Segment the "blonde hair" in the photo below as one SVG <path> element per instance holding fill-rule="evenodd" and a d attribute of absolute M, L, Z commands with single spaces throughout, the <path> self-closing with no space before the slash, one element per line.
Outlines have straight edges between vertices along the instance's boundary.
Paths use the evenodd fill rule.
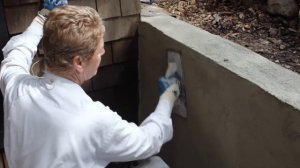
<path fill-rule="evenodd" d="M 43 39 L 44 61 L 46 68 L 57 71 L 64 71 L 69 69 L 72 65 L 72 58 L 78 55 L 84 60 L 89 60 L 93 55 L 101 38 L 103 38 L 105 30 L 102 20 L 97 11 L 90 7 L 84 6 L 76 6 L 68 5 L 63 7 L 57 8 L 51 11 L 44 25 L 43 30 L 44 34 Z"/>

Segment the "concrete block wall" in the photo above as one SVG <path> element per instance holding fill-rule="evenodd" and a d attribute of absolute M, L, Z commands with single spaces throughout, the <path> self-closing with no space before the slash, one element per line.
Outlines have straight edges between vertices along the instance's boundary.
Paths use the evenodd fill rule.
<path fill-rule="evenodd" d="M 69 0 L 69 4 L 74 5 L 83 5 L 90 6 L 97 10 L 104 20 L 104 23 L 106 27 L 105 42 L 105 48 L 106 52 L 102 59 L 101 65 L 98 71 L 98 75 L 83 85 L 83 87 L 88 94 L 95 100 L 99 100 L 110 107 L 112 110 L 116 111 L 124 118 L 130 121 L 137 121 L 138 101 L 138 84 L 137 61 L 138 56 L 137 37 L 137 30 L 140 19 L 140 0 Z M 40 0 L 2 0 L 1 8 L 3 4 L 3 14 L 8 32 L 4 33 L 9 37 L 23 32 L 29 25 L 39 10 Z M 39 51 L 41 57 L 42 55 L 43 51 Z M 7 40 L 1 39 L 1 41 L 6 41 Z M 4 127 L 0 127 L 1 131 Z"/>
<path fill-rule="evenodd" d="M 140 120 L 144 119 L 156 106 L 159 96 L 157 80 L 165 72 L 167 65 L 167 50 L 172 49 L 181 53 L 182 59 L 183 76 L 185 83 L 187 106 L 187 119 L 174 114 L 172 116 L 174 127 L 174 136 L 172 140 L 163 146 L 161 154 L 171 168 L 183 168 L 187 167 L 204 168 L 299 168 L 300 164 L 300 75 L 288 70 L 241 46 L 188 24 L 163 14 L 153 7 L 142 9 L 142 17 L 139 29 L 140 84 L 141 88 L 140 106 Z"/>

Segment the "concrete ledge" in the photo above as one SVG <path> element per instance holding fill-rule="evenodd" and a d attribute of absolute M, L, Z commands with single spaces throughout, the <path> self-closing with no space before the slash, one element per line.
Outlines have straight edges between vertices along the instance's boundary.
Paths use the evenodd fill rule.
<path fill-rule="evenodd" d="M 181 52 L 182 56 L 184 79 L 186 87 L 188 117 L 186 119 L 173 115 L 174 131 L 174 138 L 163 147 L 161 155 L 172 168 L 193 167 L 207 167 L 214 168 L 227 167 L 260 168 L 265 167 L 280 168 L 284 167 L 297 168 L 300 164 L 300 75 L 286 69 L 243 47 L 164 14 L 161 10 L 151 7 L 142 9 L 142 21 L 139 27 L 140 93 L 140 121 L 154 110 L 159 96 L 157 84 L 157 79 L 165 73 L 167 63 L 166 50 L 171 49 Z"/>

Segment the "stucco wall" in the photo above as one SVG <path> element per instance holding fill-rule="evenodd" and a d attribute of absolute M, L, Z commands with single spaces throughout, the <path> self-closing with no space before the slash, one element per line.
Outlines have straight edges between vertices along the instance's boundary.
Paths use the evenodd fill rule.
<path fill-rule="evenodd" d="M 158 78 L 165 73 L 167 62 L 166 49 L 174 49 L 182 53 L 182 62 L 187 100 L 188 117 L 185 119 L 173 114 L 174 138 L 163 147 L 161 154 L 168 164 L 173 168 L 195 167 L 212 168 L 231 168 L 235 167 L 248 168 L 280 168 L 285 167 L 298 168 L 300 164 L 300 76 L 275 64 L 255 53 L 238 45 L 183 22 L 162 14 L 154 8 L 142 10 L 142 22 L 139 28 L 140 90 L 140 121 L 154 110 L 159 96 L 157 84 Z"/>

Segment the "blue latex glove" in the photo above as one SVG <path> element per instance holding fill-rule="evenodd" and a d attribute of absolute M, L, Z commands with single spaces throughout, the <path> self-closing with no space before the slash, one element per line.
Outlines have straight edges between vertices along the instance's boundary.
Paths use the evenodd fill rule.
<path fill-rule="evenodd" d="M 159 87 L 160 95 L 162 95 L 171 85 L 175 84 L 179 85 L 180 83 L 177 77 L 175 75 L 168 78 L 164 77 L 161 77 L 159 80 Z"/>
<path fill-rule="evenodd" d="M 43 8 L 50 10 L 54 9 L 54 8 L 63 6 L 68 5 L 68 0 L 44 0 L 43 4 Z"/>

